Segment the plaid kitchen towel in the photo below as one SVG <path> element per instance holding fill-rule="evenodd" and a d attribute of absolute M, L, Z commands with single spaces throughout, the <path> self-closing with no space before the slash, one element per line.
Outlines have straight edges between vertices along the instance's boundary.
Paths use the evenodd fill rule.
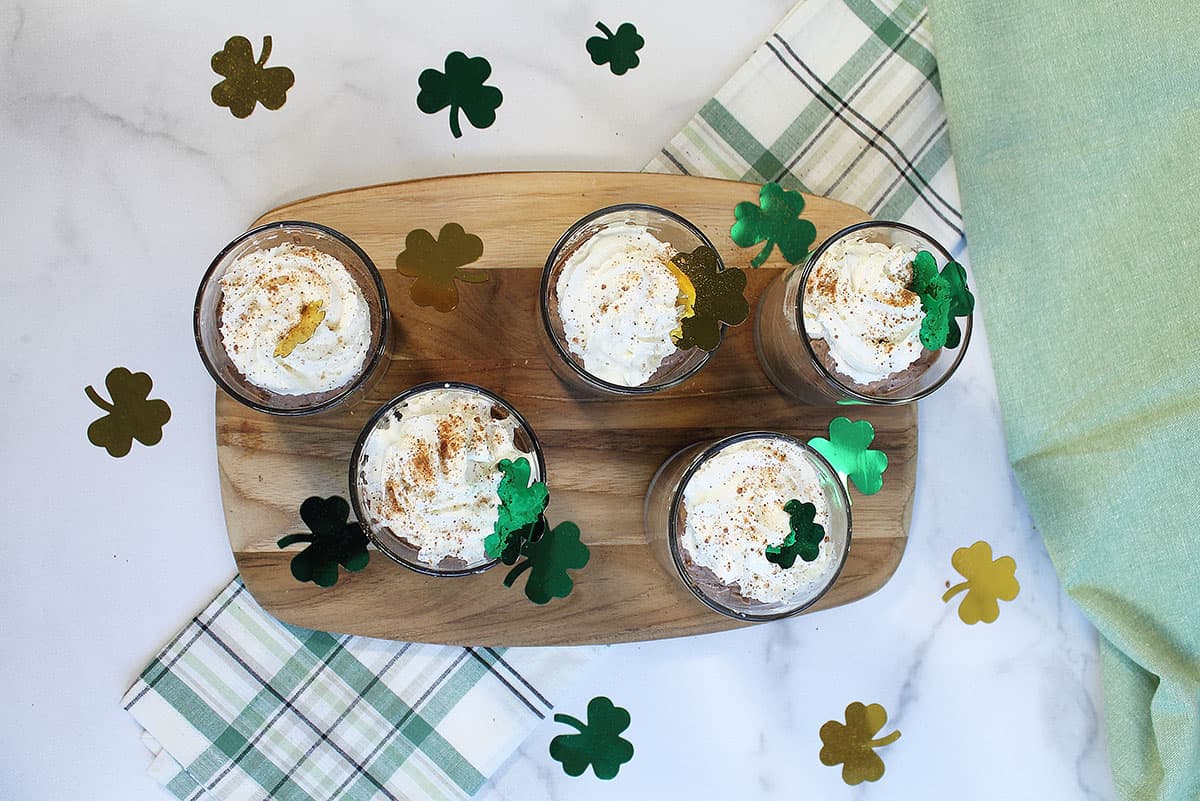
<path fill-rule="evenodd" d="M 312 631 L 283 624 L 264 612 L 237 578 L 160 652 L 121 701 L 146 732 L 145 742 L 155 756 L 149 772 L 179 799 L 322 801 L 329 799 L 465 799 L 478 790 L 552 707 L 551 700 L 597 649 L 591 648 L 469 648 L 402 643 Z"/>
<path fill-rule="evenodd" d="M 647 171 L 691 174 L 761 183 L 769 181 L 861 207 L 875 217 L 907 222 L 929 233 L 958 257 L 965 247 L 956 180 L 926 9 L 923 3 L 882 0 L 808 0 L 797 5 L 752 57 L 647 166 Z"/>

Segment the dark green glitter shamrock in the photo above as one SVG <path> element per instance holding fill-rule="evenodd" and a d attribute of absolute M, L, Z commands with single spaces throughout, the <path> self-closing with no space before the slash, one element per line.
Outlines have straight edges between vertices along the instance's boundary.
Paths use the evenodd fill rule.
<path fill-rule="evenodd" d="M 974 306 L 974 297 L 967 287 L 965 270 L 958 262 L 948 261 L 939 275 L 935 258 L 929 251 L 920 251 L 913 260 L 913 279 L 908 288 L 919 296 L 924 314 L 920 331 L 920 339 L 925 348 L 932 351 L 944 347 L 954 349 L 961 343 L 961 332 L 955 318 L 972 314 Z"/>
<path fill-rule="evenodd" d="M 416 279 L 410 287 L 410 295 L 417 306 L 432 307 L 441 312 L 451 312 L 457 305 L 459 299 L 456 279 L 469 283 L 483 283 L 489 280 L 488 271 L 461 269 L 464 265 L 474 262 L 483 255 L 483 243 L 479 237 L 468 233 L 458 223 L 449 223 L 442 227 L 436 240 L 428 230 L 415 229 L 406 236 L 405 250 L 396 257 L 397 270 L 402 274 Z"/>
<path fill-rule="evenodd" d="M 496 117 L 496 110 L 502 102 L 503 96 L 498 88 L 485 85 L 485 80 L 491 75 L 491 66 L 484 57 L 469 58 L 462 52 L 454 51 L 445 58 L 444 73 L 431 68 L 423 71 L 419 77 L 420 91 L 417 98 L 418 108 L 429 115 L 450 106 L 450 129 L 455 139 L 462 136 L 458 113 L 461 109 L 475 128 L 486 128 L 493 124 Z"/>
<path fill-rule="evenodd" d="M 579 734 L 562 734 L 553 738 L 549 747 L 551 757 L 562 764 L 565 773 L 571 776 L 579 776 L 591 765 L 594 773 L 598 779 L 611 779 L 616 776 L 621 765 L 630 761 L 635 753 L 631 742 L 619 736 L 630 725 L 631 717 L 626 709 L 615 706 L 609 698 L 600 695 L 588 703 L 586 724 L 569 715 L 560 713 L 554 716 L 555 722 L 566 724 L 576 729 Z"/>
<path fill-rule="evenodd" d="M 784 569 L 790 569 L 798 556 L 806 562 L 813 562 L 819 555 L 819 547 L 825 536 L 825 532 L 822 526 L 814 522 L 816 511 L 815 505 L 807 502 L 802 503 L 797 499 L 791 499 L 783 507 L 789 516 L 790 531 L 781 545 L 767 546 L 766 557 L 768 561 L 779 565 Z"/>
<path fill-rule="evenodd" d="M 583 568 L 588 563 L 590 556 L 589 548 L 580 541 L 580 529 L 573 523 L 565 521 L 548 530 L 543 518 L 539 524 L 535 523 L 532 538 L 525 541 L 520 554 L 527 558 L 509 572 L 504 581 L 505 586 L 511 587 L 520 574 L 531 569 L 525 588 L 525 594 L 533 603 L 544 604 L 556 597 L 565 598 L 572 591 L 574 584 L 567 570 Z M 540 525 L 540 537 L 537 529 Z"/>
<path fill-rule="evenodd" d="M 585 44 L 594 65 L 609 64 L 611 72 L 616 75 L 622 75 L 630 69 L 637 67 L 640 61 L 637 51 L 646 43 L 633 24 L 627 22 L 620 25 L 615 34 L 601 22 L 597 22 L 596 26 L 605 36 L 591 36 Z"/>
<path fill-rule="evenodd" d="M 368 565 L 367 536 L 358 522 L 347 522 L 351 508 L 345 499 L 335 496 L 323 499 L 317 496 L 306 498 L 300 508 L 300 517 L 313 533 L 309 534 L 289 534 L 278 540 L 278 548 L 285 548 L 294 543 L 303 542 L 309 543 L 308 547 L 296 554 L 291 561 L 291 572 L 298 581 L 311 581 L 321 587 L 328 587 L 337 583 L 339 563 L 350 572 L 360 571 Z"/>
<path fill-rule="evenodd" d="M 129 453 L 134 439 L 150 447 L 162 440 L 162 429 L 171 416 L 169 405 L 161 399 L 147 400 L 153 385 L 150 375 L 140 372 L 134 373 L 123 367 L 116 367 L 107 374 L 105 384 L 112 401 L 106 401 L 89 385 L 84 390 L 86 397 L 107 414 L 88 425 L 87 438 L 96 446 L 105 448 L 111 456 L 120 458 Z"/>
<path fill-rule="evenodd" d="M 535 533 L 532 526 L 539 520 L 549 500 L 547 488 L 542 481 L 530 483 L 531 466 L 527 458 L 521 457 L 514 461 L 504 458 L 496 466 L 504 474 L 496 490 L 501 501 L 493 533 L 487 536 L 484 542 L 486 555 L 492 558 L 502 558 L 506 564 L 513 564 L 523 544 L 521 534 L 525 534 L 524 539 L 531 539 Z"/>
<path fill-rule="evenodd" d="M 257 102 L 270 110 L 277 110 L 285 103 L 287 91 L 293 86 L 295 80 L 293 70 L 282 66 L 268 68 L 264 66 L 270 55 L 272 47 L 271 36 L 264 36 L 261 56 L 255 62 L 250 41 L 243 36 L 234 36 L 227 40 L 223 50 L 212 56 L 211 65 L 213 71 L 226 78 L 211 89 L 211 97 L 214 103 L 222 107 L 228 107 L 236 118 L 246 118 L 252 113 Z"/>
<path fill-rule="evenodd" d="M 803 195 L 797 191 L 785 191 L 776 182 L 762 185 L 759 205 L 746 201 L 738 203 L 735 209 L 736 221 L 730 231 L 732 240 L 740 247 L 750 247 L 764 241 L 767 245 L 750 262 L 755 269 L 765 263 L 774 246 L 778 246 L 785 260 L 790 264 L 797 264 L 806 258 L 816 237 L 816 227 L 808 220 L 798 219 L 805 206 Z"/>
<path fill-rule="evenodd" d="M 867 495 L 877 493 L 883 485 L 882 475 L 888 464 L 887 455 L 880 451 L 868 449 L 875 436 L 874 427 L 866 420 L 852 422 L 844 417 L 836 417 L 829 425 L 830 439 L 812 438 L 807 443 L 824 456 L 836 470 L 847 475 L 862 494 Z"/>
<path fill-rule="evenodd" d="M 685 350 L 694 346 L 710 352 L 719 345 L 721 337 L 720 322 L 735 326 L 745 321 L 749 314 L 749 305 L 744 295 L 747 279 L 745 272 L 737 268 L 720 269 L 720 261 L 715 251 L 708 246 L 700 246 L 690 253 L 679 253 L 670 261 L 687 279 L 692 287 L 680 287 L 692 299 L 693 314 L 680 321 L 682 334 L 677 340 L 678 347 Z"/>

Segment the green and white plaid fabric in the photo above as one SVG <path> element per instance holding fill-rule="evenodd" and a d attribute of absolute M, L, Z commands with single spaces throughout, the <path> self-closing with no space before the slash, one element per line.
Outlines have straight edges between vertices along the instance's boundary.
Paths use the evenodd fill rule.
<path fill-rule="evenodd" d="M 149 772 L 179 799 L 322 801 L 329 799 L 465 799 L 478 790 L 552 707 L 551 700 L 596 650 L 591 648 L 468 648 L 401 643 L 312 631 L 285 625 L 263 611 L 237 578 L 160 652 L 121 701 L 146 732 L 145 742 L 156 755 Z"/>
<path fill-rule="evenodd" d="M 904 221 L 923 229 L 958 257 L 965 246 L 958 194 L 927 13 L 923 3 L 882 0 L 806 0 L 795 7 L 766 42 L 647 167 L 648 171 L 699 175 L 755 182 L 775 181 L 788 189 L 798 189 L 859 206 L 877 218 Z"/>
<path fill-rule="evenodd" d="M 150 772 L 180 799 L 459 799 L 472 795 L 550 710 L 553 696 L 596 651 L 592 649 L 492 649 L 415 645 L 316 632 L 286 626 L 265 614 L 236 580 L 161 652 L 122 701 L 146 731 L 145 742 L 156 755 Z M 918 3 L 877 0 L 804 0 L 788 16 L 773 35 L 645 169 L 781 184 L 858 205 L 877 217 L 906 221 L 925 230 L 959 256 L 965 246 L 955 178 L 925 8 Z"/>

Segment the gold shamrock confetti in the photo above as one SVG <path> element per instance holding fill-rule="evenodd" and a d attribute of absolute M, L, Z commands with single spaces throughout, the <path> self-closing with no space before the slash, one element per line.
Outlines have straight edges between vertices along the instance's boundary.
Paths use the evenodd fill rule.
<path fill-rule="evenodd" d="M 673 274 L 682 273 L 688 281 L 679 281 L 681 294 L 688 301 L 682 305 L 692 313 L 682 319 L 677 345 L 681 349 L 686 350 L 694 346 L 710 352 L 718 346 L 721 336 L 720 324 L 737 325 L 745 321 L 749 314 L 749 305 L 744 295 L 747 279 L 745 273 L 737 268 L 722 269 L 719 257 L 712 248 L 702 245 L 690 253 L 680 253 L 672 258 Z"/>
<path fill-rule="evenodd" d="M 971 546 L 957 549 L 951 558 L 952 566 L 967 580 L 948 588 L 942 599 L 945 603 L 962 591 L 968 591 L 958 609 L 959 619 L 970 625 L 980 622 L 993 623 L 999 616 L 998 600 L 1011 601 L 1017 597 L 1020 587 L 1015 577 L 1016 564 L 1012 557 L 1006 556 L 993 560 L 992 548 L 986 541 L 978 541 Z"/>
<path fill-rule="evenodd" d="M 874 749 L 894 743 L 902 734 L 896 730 L 881 738 L 874 738 L 887 723 L 887 711 L 879 704 L 864 705 L 860 702 L 853 702 L 845 708 L 845 724 L 832 720 L 825 723 L 819 731 L 823 746 L 819 755 L 820 761 L 827 766 L 842 764 L 842 779 L 849 785 L 856 785 L 864 781 L 877 781 L 884 775 L 885 767 L 883 761 Z"/>

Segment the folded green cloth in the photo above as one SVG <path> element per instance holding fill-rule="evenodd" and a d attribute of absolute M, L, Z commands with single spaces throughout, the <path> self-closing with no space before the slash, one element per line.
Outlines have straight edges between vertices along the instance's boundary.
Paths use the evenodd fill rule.
<path fill-rule="evenodd" d="M 978 282 L 1014 468 L 1065 588 L 1100 630 L 1109 748 L 1117 788 L 1125 799 L 1200 800 L 1200 468 L 1200 51 L 1200 18 L 1193 4 L 1104 2 L 1070 4 L 1046 0 L 1002 4 L 986 0 L 934 0 L 931 14 L 974 271 Z"/>

